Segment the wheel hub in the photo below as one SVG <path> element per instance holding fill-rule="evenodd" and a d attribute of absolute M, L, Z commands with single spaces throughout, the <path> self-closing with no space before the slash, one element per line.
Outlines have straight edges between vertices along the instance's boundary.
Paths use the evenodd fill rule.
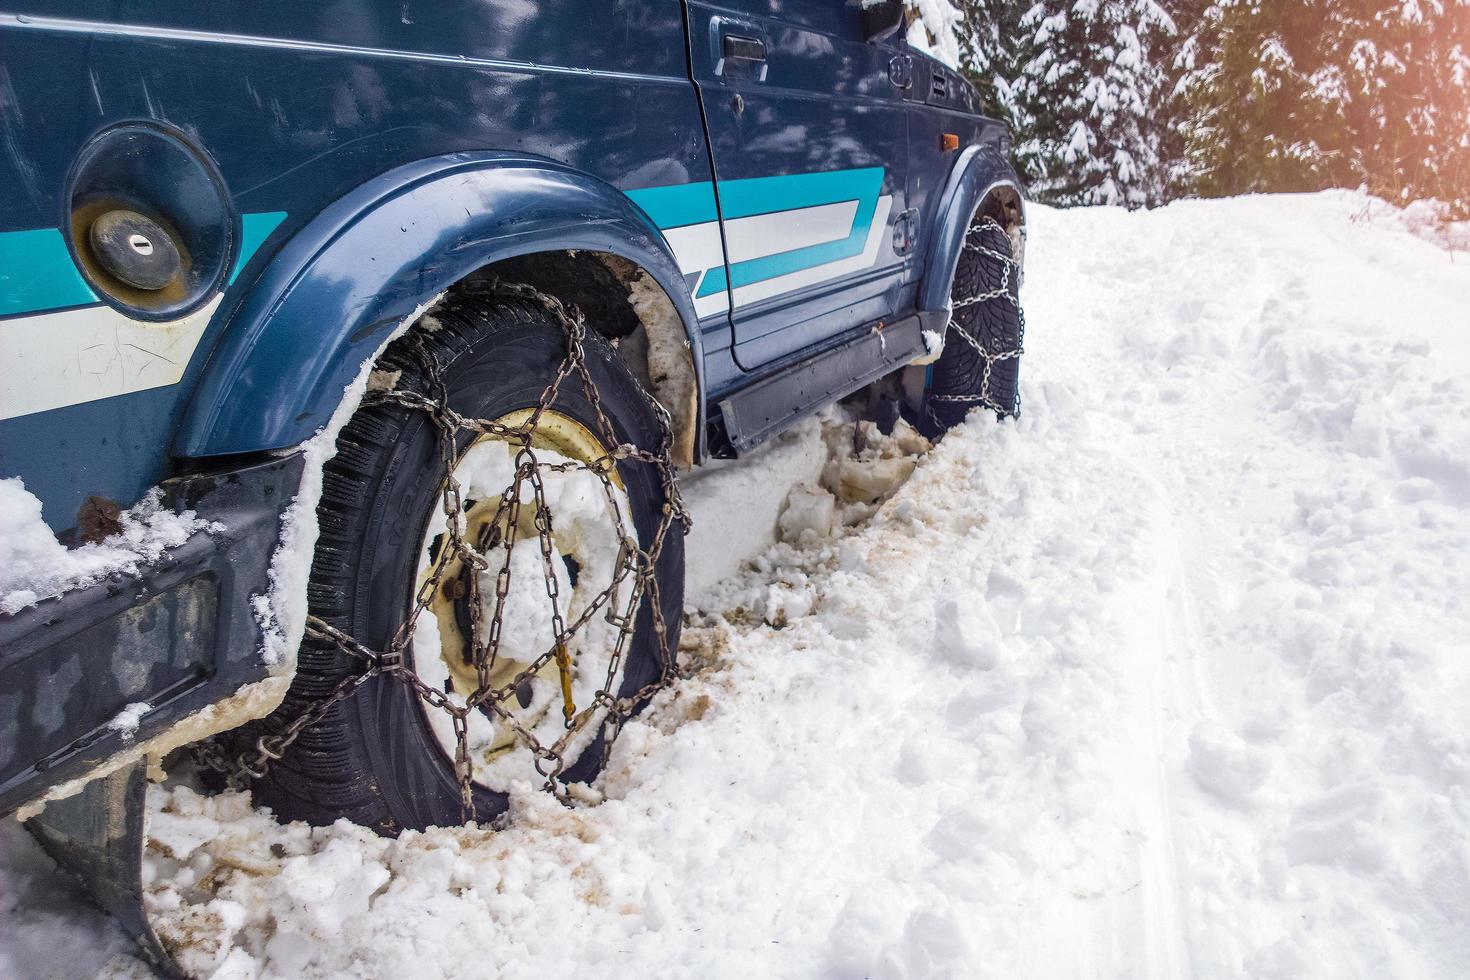
<path fill-rule="evenodd" d="M 547 745 L 563 733 L 573 711 L 589 706 L 600 688 L 615 694 L 621 684 L 622 663 L 610 671 L 617 630 L 609 618 L 624 614 L 614 596 L 588 615 L 614 582 L 632 528 L 626 490 L 604 443 L 577 420 L 549 409 L 536 420 L 528 448 L 508 437 L 481 436 L 462 453 L 452 475 L 459 485 L 462 514 L 456 518 L 464 548 L 454 548 L 449 516 L 437 509 L 423 539 L 416 594 L 427 607 L 414 626 L 413 663 L 418 677 L 459 707 L 487 691 L 514 725 L 485 703 L 466 717 L 466 742 L 479 784 L 504 791 L 512 775 L 525 776 L 516 726 L 525 728 Z M 427 706 L 424 713 L 442 750 L 453 760 L 457 743 L 450 714 Z M 518 430 L 530 421 L 529 408 L 496 419 L 499 425 Z M 542 486 L 545 515 L 539 513 L 531 469 Z M 549 525 L 548 542 L 542 542 L 542 521 Z M 557 643 L 558 614 L 565 642 Z M 595 726 L 587 726 L 585 743 L 595 735 Z"/>

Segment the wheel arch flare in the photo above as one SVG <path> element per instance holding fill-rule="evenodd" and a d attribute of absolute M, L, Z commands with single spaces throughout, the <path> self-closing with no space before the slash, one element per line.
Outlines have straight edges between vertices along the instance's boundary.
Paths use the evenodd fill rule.
<path fill-rule="evenodd" d="M 173 448 L 180 457 L 204 457 L 278 450 L 302 444 L 331 420 L 349 384 L 403 322 L 428 300 L 487 276 L 526 282 L 580 306 L 594 301 L 615 313 L 613 330 L 642 334 L 637 375 L 648 383 L 674 418 L 685 466 L 700 458 L 702 369 L 697 318 L 675 258 L 656 226 L 626 195 L 604 182 L 554 162 L 521 154 L 489 152 L 445 155 L 400 167 L 370 181 L 330 206 L 285 242 L 228 317 L 214 327 L 221 337 L 199 376 Z M 584 282 L 589 269 L 603 270 L 595 278 L 607 291 L 592 293 Z"/>

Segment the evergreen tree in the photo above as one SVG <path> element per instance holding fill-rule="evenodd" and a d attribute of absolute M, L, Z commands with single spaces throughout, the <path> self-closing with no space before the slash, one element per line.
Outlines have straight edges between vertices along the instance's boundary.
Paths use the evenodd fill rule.
<path fill-rule="evenodd" d="M 1184 82 L 1193 111 L 1189 127 L 1188 152 L 1199 192 L 1211 196 L 1266 190 L 1295 191 L 1312 189 L 1319 185 L 1326 151 L 1315 140 L 1322 126 L 1291 39 L 1306 36 L 1310 19 L 1305 10 L 1314 0 L 1263 3 L 1258 0 L 1220 0 L 1207 7 L 1181 55 L 1188 61 Z"/>
<path fill-rule="evenodd" d="M 1165 201 L 1198 194 L 1198 166 L 1191 152 L 1191 135 L 1197 119 L 1196 104 L 1192 101 L 1190 82 L 1197 67 L 1199 52 L 1197 44 L 1211 3 L 1207 0 L 1168 0 L 1167 10 L 1174 24 L 1174 33 L 1160 42 L 1157 62 L 1164 78 L 1152 112 L 1159 138 L 1159 153 Z"/>
<path fill-rule="evenodd" d="M 1160 202 L 1167 186 L 1167 169 L 1159 154 L 1163 131 L 1155 111 L 1167 77 L 1159 61 L 1165 40 L 1174 32 L 1172 17 L 1156 0 L 1040 0 L 1016 14 L 1015 5 L 979 1 L 966 11 L 984 7 L 995 19 L 971 19 L 966 41 L 971 67 L 985 85 L 988 75 L 991 96 L 1017 132 L 1016 157 L 1037 198 L 1059 204 L 1118 204 L 1140 206 Z"/>
<path fill-rule="evenodd" d="M 1207 7 L 1192 30 L 1181 59 L 1187 63 L 1183 84 L 1192 112 L 1187 132 L 1189 160 L 1198 174 L 1198 191 L 1207 194 L 1304 190 L 1361 184 L 1399 204 L 1419 197 L 1439 197 L 1463 212 L 1470 208 L 1470 0 L 1286 0 L 1218 0 Z"/>
<path fill-rule="evenodd" d="M 958 49 L 961 65 L 975 83 L 987 112 L 1008 122 L 1016 136 L 1016 161 L 1037 199 L 1062 204 L 1099 203 L 1147 205 L 1184 195 L 1307 190 L 1360 184 L 1397 203 L 1431 196 L 1445 201 L 1460 215 L 1470 214 L 1470 0 L 954 0 L 962 17 Z"/>
<path fill-rule="evenodd" d="M 1470 0 L 1404 0 L 1389 4 L 1367 0 L 1338 0 L 1330 14 L 1338 29 L 1327 34 L 1328 42 L 1311 80 L 1330 130 L 1320 137 L 1329 154 L 1328 172 L 1333 184 L 1364 183 L 1374 192 L 1400 204 L 1422 197 L 1435 197 L 1455 203 L 1463 213 L 1470 205 Z"/>
<path fill-rule="evenodd" d="M 1005 121 L 1018 131 L 1013 83 L 1021 74 L 1024 44 L 1021 20 L 1034 0 L 957 0 L 963 18 L 959 34 L 960 66 L 977 90 L 983 111 L 989 116 Z"/>

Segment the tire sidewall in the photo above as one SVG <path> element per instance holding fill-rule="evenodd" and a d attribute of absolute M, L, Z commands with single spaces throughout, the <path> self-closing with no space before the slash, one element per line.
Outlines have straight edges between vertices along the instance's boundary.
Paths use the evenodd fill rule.
<path fill-rule="evenodd" d="M 979 395 L 979 380 L 983 375 L 983 360 L 964 338 L 956 335 L 962 328 L 953 314 L 946 330 L 945 349 L 929 372 L 926 389 L 926 404 L 921 414 L 921 431 L 933 437 L 962 422 L 979 402 L 970 404 L 930 400 L 931 395 Z M 974 311 L 971 318 L 989 320 L 982 343 L 997 335 L 1002 349 L 1019 347 L 1021 339 L 1021 315 L 1019 302 L 1020 268 L 1007 268 L 992 256 L 964 247 L 957 262 L 951 301 L 996 290 L 1005 284 L 1010 298 L 1009 303 L 992 300 Z M 995 363 L 991 380 L 1005 389 L 1005 401 L 1015 401 L 1019 380 L 1019 358 L 1010 358 Z M 986 247 L 1007 253 L 1012 252 L 1012 242 L 1003 230 L 988 228 L 981 232 Z"/>
<path fill-rule="evenodd" d="M 375 485 L 359 537 L 361 548 L 347 631 L 374 649 L 386 649 L 409 612 L 427 526 L 439 503 L 445 472 L 438 429 L 425 412 L 407 412 Z M 462 804 L 452 765 L 429 726 L 419 695 L 399 679 L 383 675 L 369 682 L 352 701 L 344 721 L 364 750 L 366 764 L 396 830 L 460 822 Z M 536 405 L 566 353 L 565 333 L 547 322 L 510 325 L 472 340 L 440 366 L 450 408 L 466 417 L 492 419 Z M 583 342 L 588 366 L 597 386 L 602 406 L 620 441 L 646 447 L 659 445 L 660 431 L 648 403 L 606 342 L 593 334 Z M 626 459 L 618 464 L 641 548 L 649 548 L 662 514 L 664 491 L 655 465 Z M 662 670 L 653 624 L 652 601 L 645 600 L 638 611 L 619 697 L 636 691 Z M 677 631 L 682 604 L 682 536 L 676 526 L 666 537 L 658 565 L 662 604 L 671 631 Z M 561 386 L 554 407 L 601 435 L 579 377 L 574 374 Z M 505 812 L 507 795 L 475 785 L 475 811 L 481 821 Z M 576 766 L 578 759 L 565 759 L 565 766 L 590 776 L 597 766 Z M 539 780 L 528 757 L 526 779 Z M 461 452 L 470 440 L 467 432 L 458 437 Z M 587 751 L 600 750 L 601 737 Z"/>

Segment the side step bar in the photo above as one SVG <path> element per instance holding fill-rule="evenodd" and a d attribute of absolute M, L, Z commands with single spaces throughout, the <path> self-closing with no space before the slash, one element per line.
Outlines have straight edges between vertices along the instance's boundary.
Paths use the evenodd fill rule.
<path fill-rule="evenodd" d="M 915 360 L 925 353 L 920 316 L 913 316 L 886 326 L 880 324 L 869 332 L 841 344 L 810 359 L 791 366 L 730 395 L 718 403 L 725 438 L 737 456 L 745 454 L 825 404 L 845 396 Z M 718 445 L 719 439 L 711 439 L 712 447 Z"/>

